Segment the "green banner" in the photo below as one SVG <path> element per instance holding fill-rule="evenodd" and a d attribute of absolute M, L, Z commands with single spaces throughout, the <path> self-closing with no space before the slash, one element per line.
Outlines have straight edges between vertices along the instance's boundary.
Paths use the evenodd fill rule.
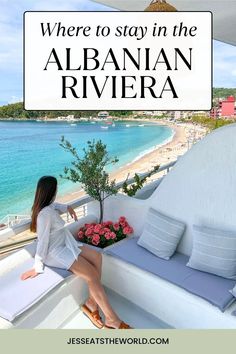
<path fill-rule="evenodd" d="M 0 334 L 1 352 L 8 354 L 17 353 L 32 354 L 46 354 L 55 353 L 59 354 L 80 353 L 97 353 L 110 354 L 121 353 L 122 351 L 135 350 L 135 353 L 160 353 L 173 354 L 177 353 L 186 354 L 217 353 L 222 354 L 229 351 L 230 349 L 235 350 L 235 330 L 123 330 L 40 330 L 1 330 Z"/>

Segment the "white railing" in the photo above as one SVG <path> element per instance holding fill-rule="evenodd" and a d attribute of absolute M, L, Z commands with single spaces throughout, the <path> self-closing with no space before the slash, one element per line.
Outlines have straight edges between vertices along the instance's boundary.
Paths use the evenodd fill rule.
<path fill-rule="evenodd" d="M 85 211 L 86 209 L 86 205 L 94 199 L 86 194 L 85 196 L 80 198 L 76 200 L 72 200 L 70 203 L 70 205 L 74 208 L 78 208 L 85 207 Z M 162 166 L 156 171 L 152 174 L 158 174 L 165 171 L 168 173 L 173 166 L 175 165 L 176 161 L 173 161 L 169 163 Z M 138 173 L 138 175 L 142 178 L 144 178 L 149 175 L 149 172 L 144 172 L 146 173 Z M 134 177 L 127 179 L 127 181 L 126 181 L 128 185 L 132 184 L 134 181 Z M 125 181 L 122 181 L 118 183 L 115 185 L 119 188 L 121 188 L 124 182 Z M 83 216 L 84 216 L 87 214 L 85 213 Z"/>
<path fill-rule="evenodd" d="M 5 225 L 6 228 L 7 227 L 12 227 L 16 225 L 21 223 L 22 222 L 28 221 L 30 220 L 30 216 L 28 215 L 10 214 L 9 214 L 0 220 L 0 225 Z M 3 229 L 4 227 L 4 226 L 0 227 L 0 231 L 2 227 Z"/>
<path fill-rule="evenodd" d="M 29 230 L 30 224 L 29 216 L 22 215 L 18 215 L 19 218 L 17 219 L 19 222 L 5 230 L 0 231 L 0 240 L 6 240 L 14 235 L 19 234 L 25 231 Z M 78 217 L 82 217 L 87 215 L 87 204 L 93 200 L 93 198 L 87 195 L 74 200 L 70 201 L 70 205 L 75 208 Z M 175 165 L 176 161 L 173 161 L 169 163 L 162 166 L 156 171 L 151 175 L 155 175 L 164 172 L 168 173 L 171 168 Z M 64 220 L 68 222 L 72 221 L 68 213 L 67 213 L 62 216 Z M 126 183 L 129 185 L 135 181 L 133 177 L 126 180 Z M 148 176 L 150 172 L 146 172 L 144 173 L 140 173 L 139 176 L 143 178 Z M 121 188 L 124 182 L 123 180 L 115 185 L 119 188 Z M 0 246 L 0 253 L 4 252 L 4 246 Z M 17 241 L 16 244 L 19 244 L 19 248 L 22 241 Z M 12 242 L 11 245 L 14 246 L 14 242 Z M 26 243 L 25 239 L 22 243 Z M 10 215 L 16 217 L 17 215 Z M 32 237 L 29 239 L 32 240 Z M 5 247 L 8 248 L 9 246 Z"/>

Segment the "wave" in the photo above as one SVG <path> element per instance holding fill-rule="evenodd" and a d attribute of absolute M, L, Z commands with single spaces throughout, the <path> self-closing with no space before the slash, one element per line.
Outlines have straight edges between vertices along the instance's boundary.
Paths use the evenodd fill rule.
<path fill-rule="evenodd" d="M 122 167 L 131 165 L 133 163 L 137 161 L 143 157 L 156 150 L 171 142 L 173 139 L 176 133 L 174 129 L 170 129 L 172 130 L 172 134 L 162 142 L 159 144 L 153 146 L 147 149 L 140 153 L 131 161 L 123 166 Z"/>

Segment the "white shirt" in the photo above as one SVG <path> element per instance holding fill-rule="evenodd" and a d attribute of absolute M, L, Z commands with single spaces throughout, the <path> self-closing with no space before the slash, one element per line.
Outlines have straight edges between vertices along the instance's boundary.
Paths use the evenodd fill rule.
<path fill-rule="evenodd" d="M 67 270 L 66 264 L 70 262 L 73 256 L 72 260 L 77 259 L 78 255 L 81 251 L 78 247 L 84 245 L 80 242 L 76 241 L 74 237 L 68 229 L 64 227 L 65 222 L 60 216 L 60 212 L 64 214 L 67 210 L 67 205 L 58 203 L 53 203 L 48 206 L 44 207 L 39 213 L 37 219 L 37 246 L 34 265 L 34 268 L 37 273 L 43 273 L 44 269 L 44 264 L 57 267 L 59 263 L 60 264 L 64 264 Z M 70 252 L 67 252 L 69 248 Z"/>

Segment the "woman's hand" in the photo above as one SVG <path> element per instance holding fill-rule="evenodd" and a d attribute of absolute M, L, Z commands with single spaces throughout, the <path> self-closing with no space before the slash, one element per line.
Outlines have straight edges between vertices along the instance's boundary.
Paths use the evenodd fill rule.
<path fill-rule="evenodd" d="M 76 221 L 78 220 L 77 216 L 74 210 L 71 206 L 68 206 L 67 209 L 71 217 Z"/>
<path fill-rule="evenodd" d="M 25 272 L 21 275 L 21 280 L 25 280 L 29 278 L 33 278 L 36 277 L 39 273 L 36 272 L 35 269 L 30 269 L 32 270 L 29 270 Z"/>

